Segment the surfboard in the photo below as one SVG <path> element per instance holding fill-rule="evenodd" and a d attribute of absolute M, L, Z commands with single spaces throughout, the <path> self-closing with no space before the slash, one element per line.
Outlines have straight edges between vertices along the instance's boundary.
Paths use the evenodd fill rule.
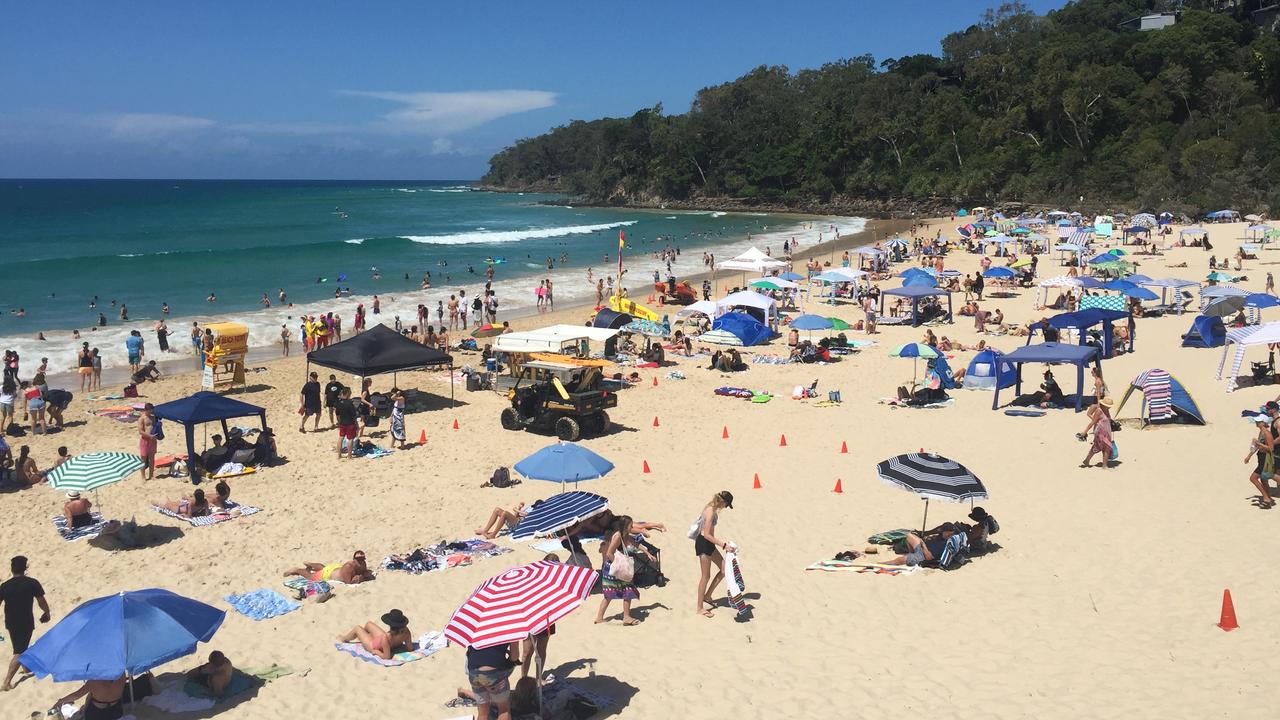
<path fill-rule="evenodd" d="M 650 309 L 631 300 L 617 296 L 609 296 L 609 307 L 616 312 L 621 312 L 629 314 L 635 318 L 650 320 L 654 322 L 662 322 L 662 317 Z"/>
<path fill-rule="evenodd" d="M 609 361 L 600 359 L 578 358 L 557 353 L 540 353 L 536 352 L 529 354 L 530 359 L 540 361 L 561 363 L 584 367 L 596 367 L 603 368 L 612 365 Z"/>

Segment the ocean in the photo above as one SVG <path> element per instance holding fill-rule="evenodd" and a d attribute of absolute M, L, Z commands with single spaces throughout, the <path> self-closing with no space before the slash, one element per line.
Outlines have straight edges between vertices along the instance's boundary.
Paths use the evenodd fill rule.
<path fill-rule="evenodd" d="M 557 306 L 594 301 L 594 284 L 586 282 L 588 267 L 596 278 L 616 274 L 618 232 L 626 232 L 627 283 L 633 297 L 644 298 L 651 292 L 652 272 L 661 267 L 652 254 L 669 245 L 680 249 L 676 276 L 701 272 L 703 251 L 725 259 L 754 245 L 780 254 L 783 239 L 794 236 L 807 246 L 830 237 L 833 223 L 843 235 L 863 229 L 861 218 L 811 218 L 735 213 L 586 208 L 539 204 L 555 195 L 482 193 L 464 182 L 0 180 L 0 251 L 4 255 L 0 295 L 0 347 L 19 350 L 25 367 L 46 356 L 55 372 L 72 368 L 79 343 L 72 331 L 102 350 L 105 367 L 125 365 L 124 339 L 130 329 L 142 330 L 151 357 L 159 358 L 152 329 L 167 302 L 171 344 L 181 353 L 189 353 L 188 334 L 192 320 L 235 320 L 251 327 L 251 345 L 264 347 L 278 340 L 281 323 L 288 323 L 296 338 L 299 314 L 338 311 L 349 329 L 355 305 L 379 294 L 383 313 L 368 320 L 391 325 L 397 313 L 407 327 L 415 323 L 418 302 L 432 307 L 462 288 L 472 298 L 484 288 L 486 263 L 493 259 L 500 320 L 534 311 L 534 289 L 544 277 L 554 281 Z M 429 271 L 432 288 L 421 291 L 420 283 Z M 120 320 L 120 305 L 128 306 L 128 321 Z M 350 296 L 334 298 L 338 288 L 350 289 Z M 107 325 L 97 328 L 101 312 Z"/>

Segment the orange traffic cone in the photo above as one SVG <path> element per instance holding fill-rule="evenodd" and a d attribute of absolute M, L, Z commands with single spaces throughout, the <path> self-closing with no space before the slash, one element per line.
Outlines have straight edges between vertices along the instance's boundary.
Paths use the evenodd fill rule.
<path fill-rule="evenodd" d="M 420 433 L 419 444 L 426 444 L 427 440 L 427 437 L 424 428 Z"/>
<path fill-rule="evenodd" d="M 783 435 L 781 435 L 779 446 L 782 447 L 786 447 L 787 445 L 787 441 L 784 433 Z"/>
<path fill-rule="evenodd" d="M 657 376 L 652 377 L 652 385 L 656 387 L 659 384 Z"/>
<path fill-rule="evenodd" d="M 763 489 L 759 478 L 758 473 L 753 474 L 753 489 Z"/>
<path fill-rule="evenodd" d="M 1230 590 L 1224 589 L 1220 619 L 1218 626 L 1225 631 L 1230 631 L 1238 628 L 1239 626 L 1237 622 Z"/>
<path fill-rule="evenodd" d="M 729 434 L 727 429 L 727 425 L 724 425 L 722 431 L 722 439 L 727 439 L 729 438 Z"/>
<path fill-rule="evenodd" d="M 846 454 L 848 453 L 847 442 L 843 441 L 842 442 L 842 443 L 840 451 L 841 454 Z"/>
<path fill-rule="evenodd" d="M 842 481 L 838 478 L 832 493 L 842 494 Z"/>
<path fill-rule="evenodd" d="M 452 427 L 455 431 L 459 429 L 459 424 L 457 419 L 455 418 L 453 421 Z"/>
<path fill-rule="evenodd" d="M 643 468 L 642 473 L 647 474 L 651 473 L 650 467 L 646 459 L 643 463 Z"/>
<path fill-rule="evenodd" d="M 659 419 L 658 416 L 655 416 L 653 422 L 653 427 L 660 427 Z"/>

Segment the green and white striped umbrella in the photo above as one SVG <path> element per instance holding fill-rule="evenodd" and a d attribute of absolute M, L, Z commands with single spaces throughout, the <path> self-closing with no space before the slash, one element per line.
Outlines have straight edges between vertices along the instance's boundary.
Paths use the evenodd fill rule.
<path fill-rule="evenodd" d="M 47 480 L 52 488 L 62 490 L 90 491 L 122 480 L 143 467 L 144 463 L 140 456 L 123 452 L 93 452 L 74 456 L 48 473 Z"/>

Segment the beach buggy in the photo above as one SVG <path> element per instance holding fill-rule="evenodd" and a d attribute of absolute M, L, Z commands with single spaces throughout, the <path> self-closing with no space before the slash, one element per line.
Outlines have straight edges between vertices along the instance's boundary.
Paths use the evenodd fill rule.
<path fill-rule="evenodd" d="M 553 431 L 560 440 L 575 441 L 584 435 L 600 435 L 608 431 L 611 424 L 606 410 L 617 406 L 617 394 L 601 388 L 602 372 L 600 368 L 548 361 L 531 361 L 521 365 L 515 386 L 507 392 L 511 405 L 501 412 L 501 426 L 508 430 L 532 429 L 544 432 Z"/>

